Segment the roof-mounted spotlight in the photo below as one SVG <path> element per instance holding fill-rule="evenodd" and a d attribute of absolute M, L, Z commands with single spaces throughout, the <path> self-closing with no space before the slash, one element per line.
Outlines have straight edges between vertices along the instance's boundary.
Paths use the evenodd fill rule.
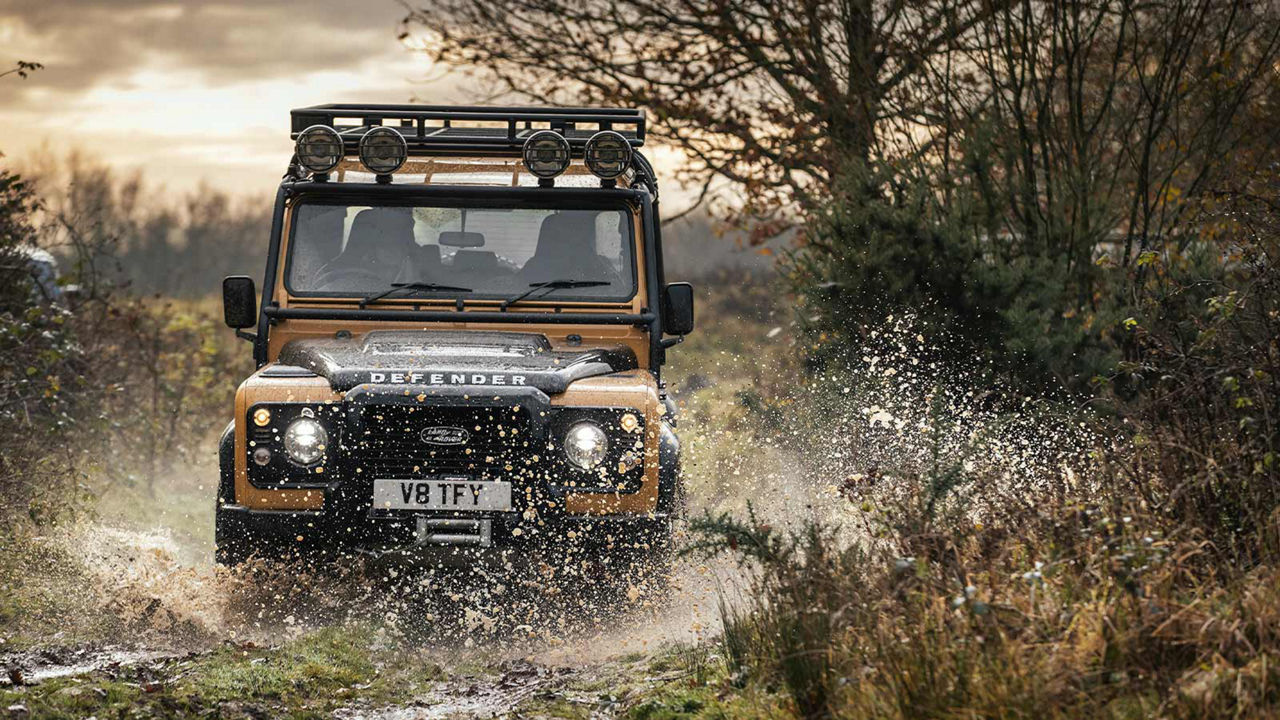
<path fill-rule="evenodd" d="M 539 178 L 539 185 L 551 185 L 554 178 L 566 171 L 570 163 L 570 147 L 568 142 L 561 134 L 548 130 L 541 130 L 530 135 L 523 146 L 523 162 L 529 172 Z"/>
<path fill-rule="evenodd" d="M 321 125 L 312 125 L 299 133 L 295 146 L 295 151 L 299 164 L 307 170 L 319 176 L 334 170 L 341 161 L 345 154 L 343 139 L 332 127 Z"/>
<path fill-rule="evenodd" d="M 584 161 L 589 170 L 610 185 L 626 172 L 632 161 L 632 149 L 628 140 L 618 132 L 607 130 L 592 135 L 586 143 L 584 151 Z"/>
<path fill-rule="evenodd" d="M 391 174 L 401 168 L 407 160 L 408 150 L 406 141 L 399 131 L 389 127 L 375 127 L 366 132 L 359 142 L 358 151 L 361 163 L 371 172 L 377 175 L 380 182 L 389 182 Z"/>

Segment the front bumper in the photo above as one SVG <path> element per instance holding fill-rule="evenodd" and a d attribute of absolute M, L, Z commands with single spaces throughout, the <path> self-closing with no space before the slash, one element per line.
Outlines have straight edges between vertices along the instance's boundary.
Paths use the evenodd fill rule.
<path fill-rule="evenodd" d="M 564 515 L 542 518 L 532 523 L 514 515 L 447 519 L 455 522 L 470 520 L 489 523 L 481 542 L 471 542 L 471 528 L 426 526 L 433 519 L 423 515 L 392 518 L 367 517 L 358 522 L 321 511 L 256 510 L 233 504 L 222 504 L 217 509 L 216 539 L 219 546 L 239 543 L 246 554 L 274 556 L 320 552 L 341 553 L 353 552 L 376 556 L 396 554 L 448 562 L 467 563 L 489 557 L 521 562 L 540 557 L 545 551 L 572 552 L 585 556 L 632 551 L 643 554 L 656 550 L 670 537 L 671 519 L 667 514 L 582 516 Z M 441 541 L 445 534 L 468 539 L 463 541 Z"/>

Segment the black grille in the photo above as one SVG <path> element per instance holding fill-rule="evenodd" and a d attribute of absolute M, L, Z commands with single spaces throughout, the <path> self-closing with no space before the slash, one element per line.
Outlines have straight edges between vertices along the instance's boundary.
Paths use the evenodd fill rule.
<path fill-rule="evenodd" d="M 517 406 L 439 406 L 415 405 L 367 405 L 359 408 L 351 418 L 343 440 L 344 452 L 356 475 L 366 479 L 423 477 L 444 472 L 468 474 L 478 479 L 515 479 L 525 471 L 542 442 L 533 436 L 528 408 Z"/>

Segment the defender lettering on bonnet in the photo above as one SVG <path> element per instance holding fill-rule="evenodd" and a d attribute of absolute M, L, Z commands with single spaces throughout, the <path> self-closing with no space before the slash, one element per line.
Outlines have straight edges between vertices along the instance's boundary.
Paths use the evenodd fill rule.
<path fill-rule="evenodd" d="M 416 384 L 439 385 L 488 385 L 501 386 L 506 385 L 525 386 L 526 375 L 505 373 L 430 373 L 408 372 L 370 372 L 368 382 L 374 384 Z"/>

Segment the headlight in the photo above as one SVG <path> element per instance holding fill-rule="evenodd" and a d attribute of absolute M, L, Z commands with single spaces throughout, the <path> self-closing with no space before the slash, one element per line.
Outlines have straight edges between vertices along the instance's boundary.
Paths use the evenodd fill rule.
<path fill-rule="evenodd" d="M 366 132 L 358 144 L 359 157 L 362 163 L 369 171 L 379 175 L 385 175 L 393 173 L 403 165 L 407 158 L 407 144 L 400 132 L 389 127 L 376 127 Z"/>
<path fill-rule="evenodd" d="M 563 173 L 570 165 L 570 147 L 567 140 L 561 134 L 548 130 L 542 130 L 531 134 L 524 144 L 522 153 L 524 164 L 530 173 L 541 179 L 551 179 Z"/>
<path fill-rule="evenodd" d="M 329 172 L 337 166 L 345 155 L 344 145 L 341 137 L 333 128 L 322 125 L 313 125 L 300 133 L 296 142 L 295 150 L 299 163 L 309 171 L 320 174 Z"/>
<path fill-rule="evenodd" d="M 590 171 L 598 177 L 608 180 L 616 179 L 625 173 L 631 163 L 632 149 L 627 139 L 619 133 L 612 131 L 601 131 L 589 138 L 584 148 L 584 161 Z"/>
<path fill-rule="evenodd" d="M 608 438 L 604 431 L 595 423 L 584 421 L 572 426 L 567 432 L 564 442 L 564 452 L 570 462 L 583 469 L 591 469 L 600 464 L 605 458 L 608 448 Z"/>
<path fill-rule="evenodd" d="M 324 428 L 318 421 L 305 417 L 293 421 L 286 430 L 284 437 L 284 447 L 287 455 L 295 462 L 302 465 L 311 465 L 323 458 L 328 440 L 327 433 Z"/>

